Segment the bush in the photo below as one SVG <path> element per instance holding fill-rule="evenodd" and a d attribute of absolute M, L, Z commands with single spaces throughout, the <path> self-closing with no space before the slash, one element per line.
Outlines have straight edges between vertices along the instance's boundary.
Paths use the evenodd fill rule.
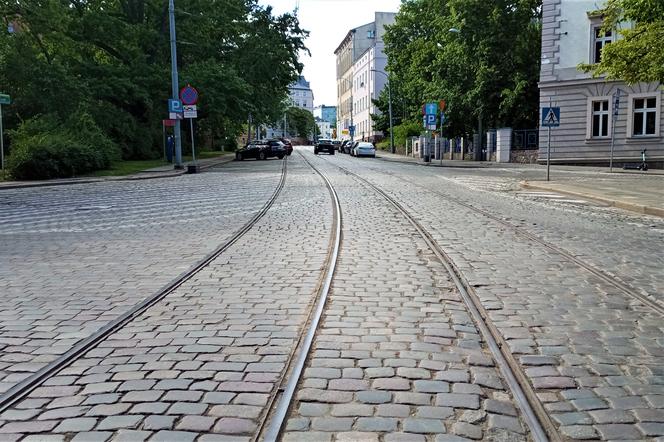
<path fill-rule="evenodd" d="M 38 116 L 24 122 L 15 130 L 9 133 L 11 140 L 11 150 L 7 165 L 9 172 L 15 179 L 28 180 L 70 177 L 110 167 L 112 161 L 119 157 L 118 147 L 104 135 L 87 113 L 74 114 L 68 121 L 63 122 L 53 115 Z"/>

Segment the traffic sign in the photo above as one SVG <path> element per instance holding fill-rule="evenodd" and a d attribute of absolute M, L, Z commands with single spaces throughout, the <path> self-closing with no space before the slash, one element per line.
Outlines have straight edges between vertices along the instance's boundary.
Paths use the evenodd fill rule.
<path fill-rule="evenodd" d="M 184 105 L 193 105 L 197 104 L 199 96 L 198 91 L 193 87 L 188 85 L 180 90 L 180 99 Z"/>
<path fill-rule="evenodd" d="M 5 94 L 0 94 L 0 105 L 7 105 L 11 104 L 11 100 L 9 95 Z"/>
<path fill-rule="evenodd" d="M 183 112 L 182 103 L 180 100 L 170 99 L 169 100 L 168 104 L 169 108 L 169 113 L 177 113 L 181 114 Z"/>
<path fill-rule="evenodd" d="M 434 114 L 432 115 L 437 115 L 438 113 L 438 103 L 427 103 L 425 106 L 425 114 L 429 115 Z"/>
<path fill-rule="evenodd" d="M 441 111 L 440 116 L 440 122 L 441 128 L 443 125 L 446 121 L 446 117 L 445 113 Z"/>
<path fill-rule="evenodd" d="M 191 118 L 197 118 L 197 106 L 195 105 L 185 105 L 184 104 L 183 109 L 184 118 L 188 119 Z"/>
<path fill-rule="evenodd" d="M 560 126 L 560 107 L 543 107 L 542 110 L 542 118 L 541 127 L 556 127 Z"/>
<path fill-rule="evenodd" d="M 174 113 L 172 112 L 170 113 L 169 114 L 169 119 L 174 120 L 182 120 L 183 118 L 183 113 L 181 112 Z"/>
<path fill-rule="evenodd" d="M 354 136 L 355 132 L 355 127 L 353 124 L 352 126 L 348 126 L 350 127 L 348 128 L 350 136 Z"/>

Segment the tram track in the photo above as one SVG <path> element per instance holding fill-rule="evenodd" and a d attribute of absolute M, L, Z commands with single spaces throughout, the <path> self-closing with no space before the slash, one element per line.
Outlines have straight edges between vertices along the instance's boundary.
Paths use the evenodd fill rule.
<path fill-rule="evenodd" d="M 330 163 L 344 173 L 365 184 L 397 210 L 421 237 L 432 252 L 449 273 L 463 300 L 496 362 L 522 414 L 524 420 L 534 440 L 540 442 L 552 440 L 557 441 L 563 440 L 556 427 L 529 382 L 519 363 L 510 352 L 507 344 L 498 329 L 493 323 L 472 286 L 464 277 L 462 273 L 449 256 L 438 244 L 429 232 L 398 201 L 383 190 L 368 180 L 345 168 L 336 164 Z M 277 439 L 265 439 L 271 441 Z"/>
<path fill-rule="evenodd" d="M 431 188 L 390 172 L 380 171 L 380 173 L 386 174 L 392 177 L 445 198 L 446 201 L 450 201 L 495 222 L 517 234 L 553 252 L 616 288 L 628 296 L 640 302 L 647 307 L 664 316 L 664 302 L 656 299 L 605 271 L 590 263 L 580 259 L 570 252 L 543 239 L 523 228 L 510 223 L 486 210 L 476 207 L 450 195 Z M 377 173 L 377 170 L 369 168 Z"/>
<path fill-rule="evenodd" d="M 0 396 L 0 412 L 3 412 L 27 396 L 36 388 L 94 348 L 113 333 L 118 331 L 135 318 L 176 290 L 206 267 L 226 251 L 252 229 L 266 214 L 274 204 L 284 187 L 288 173 L 287 158 L 282 162 L 281 177 L 273 193 L 260 210 L 228 239 L 187 270 L 179 275 L 156 292 L 135 304 L 128 310 L 105 325 L 89 336 L 79 341 L 69 350 L 27 378 L 12 387 Z"/>

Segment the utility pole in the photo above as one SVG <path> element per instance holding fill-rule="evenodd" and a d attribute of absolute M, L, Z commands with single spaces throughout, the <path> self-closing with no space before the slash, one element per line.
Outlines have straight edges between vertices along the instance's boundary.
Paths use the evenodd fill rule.
<path fill-rule="evenodd" d="M 172 99 L 179 100 L 179 85 L 177 61 L 176 36 L 175 23 L 175 18 L 174 14 L 175 10 L 174 5 L 174 0 L 169 0 L 169 16 L 170 38 L 171 62 L 172 90 Z M 174 131 L 175 151 L 175 169 L 183 169 L 182 156 L 181 127 L 180 119 L 176 119 Z"/>

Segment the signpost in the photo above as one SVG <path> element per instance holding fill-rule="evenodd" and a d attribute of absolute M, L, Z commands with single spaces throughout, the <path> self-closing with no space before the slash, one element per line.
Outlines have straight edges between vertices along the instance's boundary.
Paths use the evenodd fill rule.
<path fill-rule="evenodd" d="M 4 170 L 4 138 L 2 120 L 2 105 L 8 105 L 11 103 L 11 99 L 9 95 L 4 94 L 0 94 L 0 170 Z"/>
<path fill-rule="evenodd" d="M 549 107 L 542 107 L 542 115 L 541 126 L 548 128 L 547 160 L 546 181 L 550 181 L 550 158 L 551 136 L 551 127 L 560 127 L 560 107 L 551 107 L 551 99 L 550 97 Z"/>
<path fill-rule="evenodd" d="M 348 130 L 351 137 L 351 138 L 354 137 L 355 133 L 355 127 L 356 126 L 352 125 L 350 126 L 349 126 Z"/>
<path fill-rule="evenodd" d="M 615 142 L 615 130 L 618 116 L 619 112 L 620 98 L 621 90 L 619 88 L 614 95 L 612 122 L 611 146 L 610 151 L 610 172 L 614 171 L 613 170 L 614 144 Z"/>
<path fill-rule="evenodd" d="M 197 118 L 197 104 L 199 96 L 198 91 L 193 87 L 188 85 L 180 90 L 180 99 L 183 105 L 182 107 L 183 117 L 190 120 L 190 127 L 193 167 L 188 168 L 188 173 L 198 173 L 198 168 L 196 163 L 195 150 L 195 142 L 193 120 Z"/>

